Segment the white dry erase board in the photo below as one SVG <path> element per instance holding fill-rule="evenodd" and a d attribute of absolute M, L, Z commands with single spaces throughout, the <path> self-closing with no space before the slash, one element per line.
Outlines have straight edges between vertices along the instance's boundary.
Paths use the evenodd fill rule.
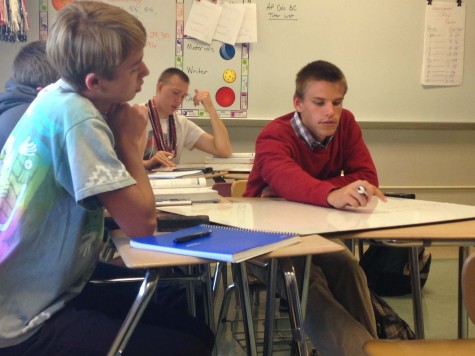
<path fill-rule="evenodd" d="M 424 87 L 420 84 L 423 50 L 425 13 L 427 0 L 252 0 L 257 6 L 258 42 L 245 47 L 236 44 L 233 60 L 225 60 L 220 55 L 222 43 L 215 41 L 209 46 L 194 40 L 186 40 L 182 53 L 177 52 L 177 30 L 181 28 L 178 18 L 185 21 L 193 0 L 104 0 L 124 8 L 142 20 L 148 32 L 145 60 L 151 72 L 145 83 L 143 92 L 136 96 L 136 102 L 143 102 L 153 95 L 157 78 L 164 68 L 176 65 L 178 57 L 191 79 L 190 94 L 194 88 L 208 88 L 214 97 L 220 88 L 227 85 L 235 93 L 235 101 L 231 107 L 216 107 L 225 116 L 244 116 L 249 119 L 270 119 L 293 110 L 292 102 L 295 74 L 304 65 L 313 60 L 324 59 L 337 64 L 347 76 L 350 88 L 343 105 L 354 113 L 358 121 L 387 122 L 475 122 L 471 103 L 475 90 L 475 4 L 467 0 L 465 44 L 464 78 L 463 85 L 454 87 Z M 234 68 L 239 78 L 231 86 L 223 83 L 223 71 Z M 193 108 L 191 97 L 185 100 L 184 108 Z M 55 10 L 50 6 L 50 24 L 54 18 Z M 243 3 L 249 0 L 230 0 L 226 2 Z M 191 112 L 190 115 L 202 115 L 202 112 Z"/>
<path fill-rule="evenodd" d="M 388 202 L 384 203 L 375 197 L 371 201 L 366 208 L 356 208 L 340 209 L 326 208 L 282 200 L 251 199 L 247 201 L 231 202 L 212 204 L 195 204 L 190 206 L 168 207 L 159 207 L 160 210 L 185 216 L 202 215 L 208 215 L 211 222 L 243 228 L 276 231 L 287 231 L 297 233 L 302 235 L 330 233 L 415 225 L 475 218 L 475 206 L 434 202 L 412 199 L 388 198 Z"/>

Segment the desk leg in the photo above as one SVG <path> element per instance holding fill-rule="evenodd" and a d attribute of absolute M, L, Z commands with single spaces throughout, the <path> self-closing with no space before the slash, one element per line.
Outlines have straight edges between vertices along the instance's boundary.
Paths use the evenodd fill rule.
<path fill-rule="evenodd" d="M 279 259 L 280 264 L 283 271 L 289 307 L 289 314 L 292 328 L 293 338 L 296 342 L 299 355 L 309 355 L 306 342 L 306 336 L 304 328 L 303 319 L 299 296 L 298 287 L 295 275 L 295 271 L 290 258 Z"/>
<path fill-rule="evenodd" d="M 194 281 L 187 281 L 186 284 L 186 294 L 188 309 L 189 314 L 193 316 L 194 317 L 196 317 L 196 307 L 195 288 Z M 198 266 L 194 266 L 188 265 L 189 266 L 185 266 L 186 273 L 189 275 L 193 275 L 195 271 L 192 270 Z"/>
<path fill-rule="evenodd" d="M 130 337 L 156 289 L 159 278 L 159 271 L 152 269 L 147 271 L 138 294 L 112 345 L 107 355 L 112 356 L 121 355 L 125 348 Z"/>
<path fill-rule="evenodd" d="M 263 355 L 268 356 L 272 355 L 273 349 L 274 328 L 275 314 L 275 299 L 277 271 L 277 259 L 271 259 L 267 267 L 268 269 L 268 280 L 265 317 L 264 340 L 264 344 Z"/>
<path fill-rule="evenodd" d="M 257 356 L 257 350 L 255 334 L 251 308 L 249 288 L 247 276 L 247 271 L 246 262 L 239 263 L 233 263 L 234 277 L 238 288 L 243 316 L 244 329 L 246 340 L 246 347 L 247 355 L 252 356 Z"/>
<path fill-rule="evenodd" d="M 307 306 L 308 294 L 309 285 L 310 271 L 312 256 L 308 255 L 305 260 L 305 265 L 303 278 L 302 285 L 301 306 L 303 320 L 305 320 L 306 310 Z"/>
<path fill-rule="evenodd" d="M 469 254 L 469 247 L 465 246 L 459 246 L 459 254 L 458 277 L 458 337 L 459 339 L 468 337 L 468 315 L 465 306 L 463 302 L 462 293 L 462 283 L 461 285 L 462 277 L 462 271 L 463 265 L 465 261 Z"/>
<path fill-rule="evenodd" d="M 409 247 L 409 252 L 410 272 L 412 293 L 413 305 L 413 312 L 415 331 L 416 339 L 424 339 L 424 325 L 423 318 L 422 301 L 421 292 L 420 275 L 418 259 L 418 247 Z"/>
<path fill-rule="evenodd" d="M 205 303 L 206 313 L 208 320 L 208 325 L 214 334 L 216 331 L 216 326 L 214 312 L 214 304 L 211 273 L 211 269 L 210 264 L 203 265 L 204 273 L 204 281 L 205 295 L 203 296 L 205 300 L 204 303 Z"/>

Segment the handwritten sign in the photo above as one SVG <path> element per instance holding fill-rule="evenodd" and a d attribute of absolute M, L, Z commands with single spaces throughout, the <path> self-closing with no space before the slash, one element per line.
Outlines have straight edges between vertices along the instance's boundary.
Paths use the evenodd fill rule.
<path fill-rule="evenodd" d="M 266 7 L 266 16 L 268 20 L 275 21 L 297 21 L 299 18 L 298 7 L 295 3 L 291 2 L 279 1 L 269 1 Z"/>
<path fill-rule="evenodd" d="M 423 85 L 442 86 L 450 86 L 461 85 L 463 80 L 463 66 L 465 26 L 465 15 L 466 5 L 459 6 L 455 3 L 437 3 L 427 6 L 425 22 L 424 55 L 421 81 Z"/>

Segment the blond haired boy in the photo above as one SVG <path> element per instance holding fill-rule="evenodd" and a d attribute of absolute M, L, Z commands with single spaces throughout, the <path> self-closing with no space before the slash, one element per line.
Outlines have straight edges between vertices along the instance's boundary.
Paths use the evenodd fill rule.
<path fill-rule="evenodd" d="M 80 1 L 69 4 L 60 11 L 46 41 L 48 58 L 61 76 L 60 80 L 41 91 L 9 137 L 0 155 L 0 309 L 0 353 L 4 355 L 33 354 L 104 355 L 110 347 L 136 292 L 130 288 L 126 290 L 96 289 L 87 284 L 97 263 L 99 249 L 103 234 L 103 213 L 105 207 L 120 227 L 130 236 L 141 236 L 153 233 L 156 227 L 155 202 L 148 178 L 142 163 L 146 120 L 137 107 L 127 104 L 140 90 L 149 70 L 142 60 L 147 34 L 139 20 L 120 8 L 102 3 Z M 140 325 L 128 343 L 126 354 L 145 355 L 161 353 L 179 355 L 210 353 L 213 345 L 209 330 L 194 318 L 153 311 L 151 306 L 147 322 Z"/>

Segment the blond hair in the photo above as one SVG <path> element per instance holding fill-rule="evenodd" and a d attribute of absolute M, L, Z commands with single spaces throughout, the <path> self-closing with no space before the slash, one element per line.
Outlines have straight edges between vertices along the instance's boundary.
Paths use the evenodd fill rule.
<path fill-rule="evenodd" d="M 140 21 L 124 10 L 118 7 L 99 2 L 85 1 L 77 1 L 67 5 L 59 11 L 57 18 L 49 34 L 47 42 L 47 56 L 62 78 L 79 91 L 86 89 L 85 80 L 87 74 L 94 73 L 103 76 L 108 80 L 113 79 L 115 69 L 129 56 L 132 51 L 144 48 L 146 41 L 146 30 Z"/>

